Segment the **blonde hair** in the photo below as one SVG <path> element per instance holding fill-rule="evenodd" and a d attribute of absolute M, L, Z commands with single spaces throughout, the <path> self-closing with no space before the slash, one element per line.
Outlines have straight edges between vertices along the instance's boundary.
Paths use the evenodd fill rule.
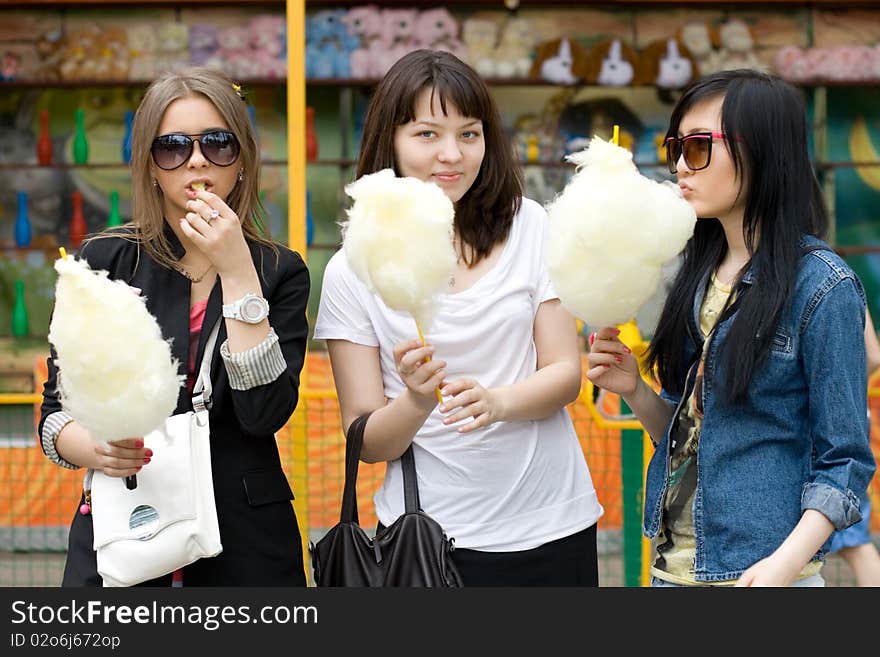
<path fill-rule="evenodd" d="M 146 252 L 163 266 L 172 266 L 177 260 L 164 233 L 165 219 L 163 213 L 161 188 L 153 184 L 150 149 L 166 110 L 175 100 L 201 95 L 212 103 L 239 141 L 241 148 L 237 165 L 244 175 L 235 184 L 225 203 L 239 216 L 245 238 L 276 248 L 268 235 L 266 213 L 259 196 L 260 162 L 255 132 L 239 87 L 224 72 L 208 67 L 189 67 L 176 71 L 165 73 L 150 84 L 136 112 L 132 128 L 131 157 L 132 195 L 131 199 L 133 231 L 130 238 L 142 245 Z"/>

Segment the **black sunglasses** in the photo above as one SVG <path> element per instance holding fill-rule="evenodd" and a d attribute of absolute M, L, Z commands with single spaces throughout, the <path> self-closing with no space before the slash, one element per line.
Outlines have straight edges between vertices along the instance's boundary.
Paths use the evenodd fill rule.
<path fill-rule="evenodd" d="M 716 132 L 698 132 L 679 137 L 670 137 L 665 140 L 666 152 L 666 160 L 669 172 L 673 174 L 677 173 L 677 163 L 680 157 L 684 155 L 684 161 L 689 170 L 696 171 L 704 169 L 710 165 L 713 139 L 725 139 L 724 133 Z"/>
<path fill-rule="evenodd" d="M 201 152 L 208 161 L 218 166 L 224 167 L 232 165 L 238 158 L 240 151 L 240 145 L 235 135 L 227 130 L 215 130 L 192 135 L 179 133 L 160 135 L 153 140 L 150 151 L 154 162 L 161 170 L 172 170 L 178 168 L 190 159 L 194 148 L 194 142 L 199 141 Z"/>

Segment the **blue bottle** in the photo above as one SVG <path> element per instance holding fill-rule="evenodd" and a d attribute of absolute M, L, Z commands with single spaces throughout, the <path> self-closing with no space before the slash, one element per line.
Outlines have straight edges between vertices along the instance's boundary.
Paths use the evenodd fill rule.
<path fill-rule="evenodd" d="M 125 131 L 122 144 L 122 159 L 125 164 L 130 164 L 131 160 L 131 149 L 132 129 L 135 112 L 130 110 L 125 112 Z"/>
<path fill-rule="evenodd" d="M 17 196 L 18 206 L 16 220 L 14 229 L 16 246 L 21 247 L 26 247 L 30 245 L 31 241 L 31 227 L 28 210 L 28 200 L 27 193 L 23 191 L 18 191 Z"/>
<path fill-rule="evenodd" d="M 310 194 L 310 190 L 307 190 L 306 195 L 306 240 L 307 246 L 311 246 L 314 238 L 314 225 L 311 211 Z"/>

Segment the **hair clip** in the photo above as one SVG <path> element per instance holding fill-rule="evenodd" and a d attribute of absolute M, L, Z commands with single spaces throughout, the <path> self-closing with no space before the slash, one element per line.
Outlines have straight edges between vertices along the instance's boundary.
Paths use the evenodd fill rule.
<path fill-rule="evenodd" d="M 235 92 L 239 97 L 240 99 L 245 100 L 244 95 L 242 91 L 241 85 L 238 84 L 233 82 L 232 87 Z"/>

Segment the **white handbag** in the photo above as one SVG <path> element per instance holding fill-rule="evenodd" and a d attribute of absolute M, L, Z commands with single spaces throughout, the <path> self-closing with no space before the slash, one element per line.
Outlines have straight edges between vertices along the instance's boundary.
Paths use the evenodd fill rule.
<path fill-rule="evenodd" d="M 137 487 L 129 491 L 122 478 L 109 477 L 98 471 L 91 471 L 91 509 L 94 531 L 94 548 L 97 553 L 97 568 L 105 587 L 130 586 L 168 574 L 201 558 L 217 556 L 222 550 L 212 478 L 209 419 L 212 389 L 210 379 L 211 360 L 221 320 L 217 320 L 209 336 L 193 392 L 193 411 L 170 416 L 161 427 L 144 437 L 145 446 L 154 450 L 150 465 L 137 473 Z"/>

